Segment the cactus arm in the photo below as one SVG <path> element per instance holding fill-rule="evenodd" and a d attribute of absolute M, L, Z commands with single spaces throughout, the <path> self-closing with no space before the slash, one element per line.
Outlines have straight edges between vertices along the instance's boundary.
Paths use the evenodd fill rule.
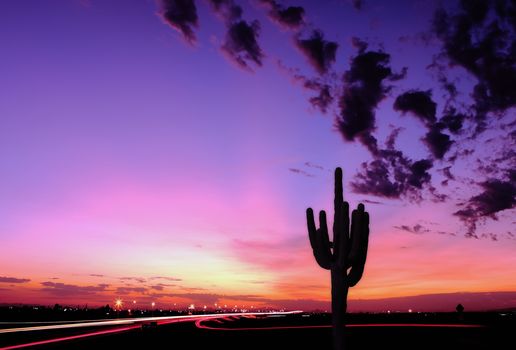
<path fill-rule="evenodd" d="M 316 233 L 316 229 L 313 212 L 312 208 L 308 208 L 306 211 L 307 225 L 309 237 L 309 239 L 312 249 L 316 249 L 316 237 L 315 239 Z"/>
<path fill-rule="evenodd" d="M 332 260 L 329 241 L 327 229 L 326 224 L 326 220 L 324 212 L 320 213 L 320 229 L 316 229 L 313 214 L 313 210 L 309 207 L 306 212 L 307 216 L 307 224 L 310 242 L 316 262 L 320 265 L 319 266 L 325 269 L 330 269 Z"/>
<path fill-rule="evenodd" d="M 367 255 L 369 235 L 369 214 L 365 212 L 363 206 L 357 211 L 358 223 L 358 228 L 355 230 L 356 240 L 358 242 L 356 252 L 357 250 L 356 256 L 352 265 L 351 270 L 348 277 L 348 283 L 349 287 L 355 286 L 360 280 L 363 274 Z"/>
<path fill-rule="evenodd" d="M 316 240 L 318 248 L 318 253 L 321 257 L 324 264 L 323 268 L 331 268 L 332 263 L 333 259 L 331 249 L 330 250 L 331 244 L 329 238 L 325 211 L 320 211 L 319 216 L 319 228 L 316 232 Z"/>
<path fill-rule="evenodd" d="M 362 216 L 360 210 L 357 209 L 352 211 L 352 220 L 350 232 L 350 249 L 348 254 L 348 258 L 347 262 L 349 267 L 353 266 L 354 264 L 358 262 L 359 257 L 360 253 L 361 234 L 361 226 Z"/>

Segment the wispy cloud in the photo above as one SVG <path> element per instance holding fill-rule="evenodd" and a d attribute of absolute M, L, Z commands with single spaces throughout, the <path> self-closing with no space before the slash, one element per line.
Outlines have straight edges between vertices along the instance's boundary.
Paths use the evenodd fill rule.
<path fill-rule="evenodd" d="M 178 282 L 183 280 L 180 278 L 165 276 L 153 276 L 148 278 L 150 279 L 148 280 L 155 280 L 159 279 L 174 282 Z"/>
<path fill-rule="evenodd" d="M 93 286 L 82 286 L 70 284 L 52 282 L 48 281 L 46 282 L 42 282 L 41 284 L 44 288 L 41 289 L 42 292 L 46 292 L 63 298 L 74 297 L 97 294 L 98 293 L 107 291 L 109 286 L 108 284 L 100 284 Z"/>
<path fill-rule="evenodd" d="M 124 281 L 134 281 L 140 283 L 144 283 L 146 282 L 146 278 L 140 277 L 119 277 L 119 280 Z"/>
<path fill-rule="evenodd" d="M 23 278 L 9 277 L 4 276 L 0 276 L 0 283 L 14 283 L 16 284 L 21 283 L 25 283 L 30 282 L 30 279 Z"/>

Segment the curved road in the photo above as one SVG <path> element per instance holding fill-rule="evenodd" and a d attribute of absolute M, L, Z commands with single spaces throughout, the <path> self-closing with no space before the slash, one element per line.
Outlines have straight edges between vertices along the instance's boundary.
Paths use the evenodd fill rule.
<path fill-rule="evenodd" d="M 0 350 L 5 350 L 18 349 L 41 345 L 49 344 L 71 340 L 123 332 L 143 327 L 142 324 L 150 322 L 156 322 L 158 326 L 161 325 L 180 322 L 186 322 L 200 320 L 205 320 L 235 316 L 253 316 L 284 315 L 300 313 L 303 311 L 291 311 L 287 312 L 268 312 L 242 313 L 210 314 L 197 315 L 175 316 L 135 318 L 108 320 L 94 320 L 83 322 L 72 321 L 68 323 L 54 322 L 58 324 L 36 326 L 8 328 L 0 329 L 0 335 L 7 333 L 36 332 L 67 329 L 73 329 L 89 327 L 103 327 L 120 326 L 112 328 L 69 336 L 40 340 L 32 342 L 1 347 Z M 28 322 L 24 324 L 32 324 Z"/>

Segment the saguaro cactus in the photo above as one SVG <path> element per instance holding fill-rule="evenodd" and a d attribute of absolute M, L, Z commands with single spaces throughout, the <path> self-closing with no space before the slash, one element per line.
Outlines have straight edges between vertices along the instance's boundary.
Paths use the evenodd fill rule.
<path fill-rule="evenodd" d="M 356 285 L 362 277 L 366 260 L 369 235 L 369 214 L 365 211 L 364 204 L 359 204 L 356 210 L 352 212 L 350 225 L 349 210 L 349 204 L 343 200 L 342 169 L 337 167 L 335 174 L 334 216 L 333 231 L 333 243 L 329 239 L 325 210 L 319 212 L 319 230 L 315 226 L 313 210 L 309 207 L 306 212 L 309 237 L 316 262 L 323 268 L 331 271 L 332 320 L 335 350 L 340 350 L 344 349 L 345 312 L 346 314 L 348 289 Z"/>

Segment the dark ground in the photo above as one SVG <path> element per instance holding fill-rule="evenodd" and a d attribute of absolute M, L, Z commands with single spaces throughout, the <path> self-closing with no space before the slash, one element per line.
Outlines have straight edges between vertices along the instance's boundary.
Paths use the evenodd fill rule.
<path fill-rule="evenodd" d="M 203 325 L 214 327 L 235 329 L 246 328 L 263 328 L 258 330 L 220 330 L 198 329 L 193 322 L 180 323 L 161 325 L 154 329 L 139 329 L 111 335 L 105 335 L 36 347 L 32 349 L 148 349 L 157 348 L 178 349 L 256 349 L 331 349 L 331 328 L 299 328 L 275 330 L 264 330 L 265 327 L 299 326 L 314 325 L 328 325 L 329 315 L 313 315 L 309 317 L 298 315 L 284 317 L 266 318 L 241 318 L 225 320 L 221 323 L 212 320 L 204 321 Z M 351 327 L 347 329 L 349 349 L 468 349 L 466 350 L 512 348 L 514 344 L 516 325 L 514 314 L 502 315 L 496 314 L 472 315 L 465 316 L 465 323 L 484 324 L 483 328 L 390 327 Z M 405 323 L 410 320 L 419 323 L 452 323 L 456 315 L 391 315 L 387 317 L 394 323 Z M 382 318 L 386 315 L 362 315 L 353 317 L 350 323 L 383 323 Z M 10 344 L 22 343 L 32 340 L 28 334 L 18 339 L 9 339 Z M 5 336 L 0 335 L 0 347 L 7 345 Z M 56 334 L 52 336 L 71 334 Z"/>

